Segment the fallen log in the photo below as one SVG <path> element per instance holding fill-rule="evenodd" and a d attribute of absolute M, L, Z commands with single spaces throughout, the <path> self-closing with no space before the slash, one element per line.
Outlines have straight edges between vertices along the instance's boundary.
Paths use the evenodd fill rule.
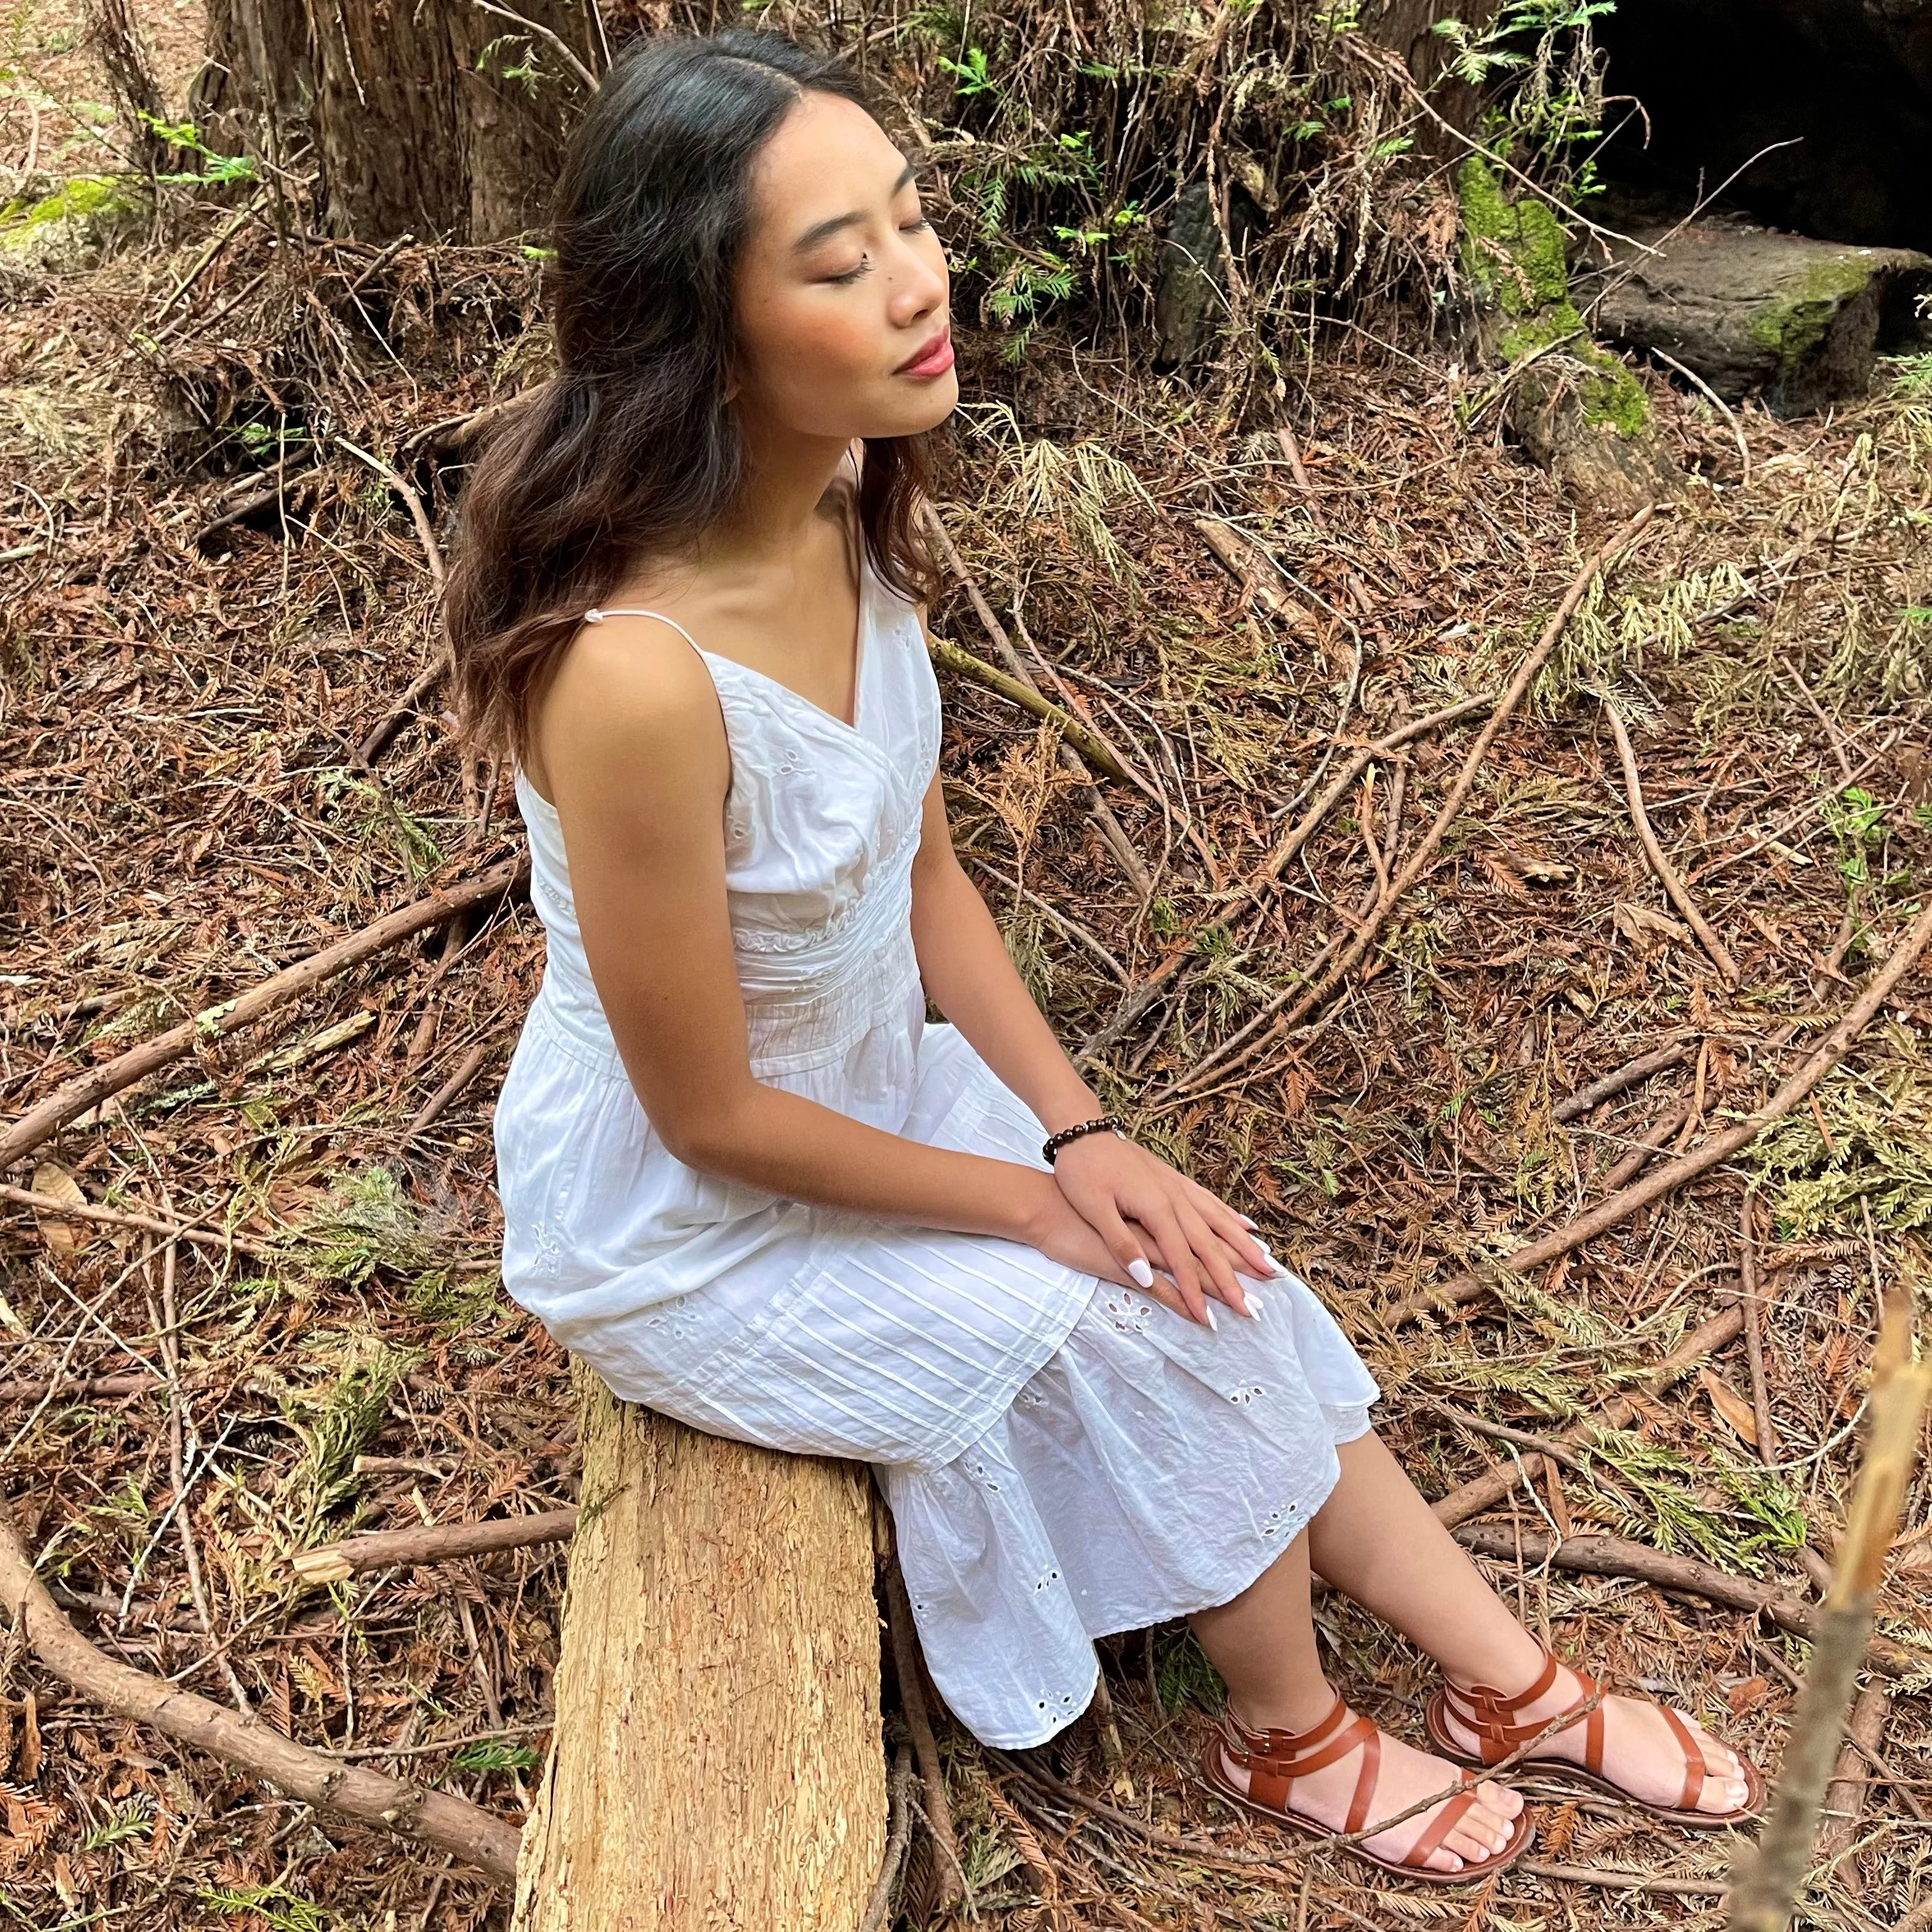
<path fill-rule="evenodd" d="M 1910 249 L 1856 247 L 1755 227 L 1743 222 L 1702 219 L 1672 233 L 1655 229 L 1634 236 L 1647 250 L 1616 249 L 1596 303 L 1597 325 L 1604 334 L 1634 347 L 1658 350 L 1680 360 L 1727 402 L 1758 394 L 1773 414 L 1787 417 L 1814 411 L 1832 401 L 1863 398 L 1880 350 L 1904 345 L 1916 328 L 1914 302 L 1932 284 L 1932 258 Z"/>
<path fill-rule="evenodd" d="M 517 1826 L 461 1798 L 324 1756 L 275 1732 L 256 1717 L 245 1716 L 106 1655 L 76 1631 L 34 1573 L 10 1522 L 0 1513 L 0 1600 L 40 1665 L 93 1704 L 146 1724 L 269 1781 L 298 1799 L 422 1842 L 507 1883 L 514 1868 L 520 1838 Z"/>
<path fill-rule="evenodd" d="M 726 1924 L 752 1932 L 846 1932 L 861 1922 L 881 1868 L 887 1814 L 869 1482 L 862 1468 L 821 1459 L 784 1455 L 698 1432 L 616 1399 L 583 1364 L 575 1365 L 584 1500 L 570 1557 L 555 1689 L 554 1742 L 520 1858 L 513 1932 L 706 1932 Z"/>

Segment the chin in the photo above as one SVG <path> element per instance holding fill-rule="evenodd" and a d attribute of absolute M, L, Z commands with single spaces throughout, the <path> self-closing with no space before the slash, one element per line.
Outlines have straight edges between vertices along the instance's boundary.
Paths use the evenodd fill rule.
<path fill-rule="evenodd" d="M 880 425 L 861 433 L 877 438 L 913 436 L 936 428 L 952 414 L 959 402 L 960 392 L 956 370 L 950 370 L 908 395 L 894 398 L 892 408 L 880 410 Z"/>

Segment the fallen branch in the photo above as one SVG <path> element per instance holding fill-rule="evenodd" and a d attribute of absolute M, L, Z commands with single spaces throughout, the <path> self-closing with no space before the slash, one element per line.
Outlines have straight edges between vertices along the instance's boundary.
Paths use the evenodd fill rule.
<path fill-rule="evenodd" d="M 388 915 L 356 933 L 290 966 L 248 992 L 205 1009 L 187 1022 L 68 1082 L 0 1135 L 0 1172 L 4 1172 L 77 1116 L 150 1074 L 191 1054 L 197 1046 L 250 1024 L 265 1013 L 364 960 L 518 887 L 527 877 L 530 861 L 525 855 Z"/>
<path fill-rule="evenodd" d="M 1748 1186 L 1744 1193 L 1741 1212 L 1739 1301 L 1743 1314 L 1748 1371 L 1751 1390 L 1756 1451 L 1761 1461 L 1770 1465 L 1778 1460 L 1777 1433 L 1771 1409 L 1763 1346 L 1764 1299 L 1760 1291 L 1754 1222 L 1756 1196 Z"/>
<path fill-rule="evenodd" d="M 1814 1644 L 1805 1682 L 1795 1709 L 1773 1811 L 1754 1848 L 1740 1848 L 1735 1870 L 1731 1932 L 1784 1932 L 1804 1874 L 1859 1668 L 1868 1660 L 1886 1670 L 1884 1652 L 1898 1648 L 1870 1638 L 1876 1599 L 1918 1452 L 1921 1419 L 1932 1388 L 1932 1362 L 1912 1360 L 1910 1292 L 1896 1286 L 1888 1296 L 1874 1360 L 1869 1438 L 1828 1594 L 1814 1618 Z"/>
<path fill-rule="evenodd" d="M 1868 1684 L 1859 1694 L 1847 1728 L 1846 1741 L 1824 1800 L 1825 1821 L 1816 1845 L 1816 1857 L 1820 1864 L 1835 1864 L 1856 1843 L 1870 1782 L 1860 1768 L 1882 1752 L 1885 1727 L 1891 1714 L 1892 1694 L 1881 1684 Z"/>
<path fill-rule="evenodd" d="M 1598 1888 L 1631 1891 L 1672 1895 L 1717 1897 L 1727 1893 L 1731 1888 L 1726 1882 L 1610 1868 L 1592 1868 L 1540 1860 L 1522 1860 L 1513 1869 L 1524 1875 Z"/>
<path fill-rule="evenodd" d="M 243 1718 L 205 1697 L 110 1658 L 80 1634 L 35 1575 L 9 1520 L 0 1513 L 0 1598 L 35 1658 L 50 1673 L 97 1706 L 138 1721 L 269 1781 L 296 1798 L 437 1848 L 506 1885 L 514 1876 L 519 1836 L 517 1826 L 465 1800 L 325 1756 L 296 1743 L 253 1718 Z"/>
<path fill-rule="evenodd" d="M 1298 1025 L 1321 1004 L 1367 952 L 1400 898 L 1427 868 L 1473 788 L 1478 771 L 1496 736 L 1515 711 L 1556 646 L 1592 583 L 1642 531 L 1654 514 L 1654 506 L 1646 505 L 1594 553 L 1575 577 L 1535 644 L 1522 662 L 1468 752 L 1454 784 L 1432 826 L 1350 940 L 1299 1000 L 1261 1034 L 1234 1054 L 1210 1054 L 1174 1083 L 1167 1097 L 1177 1098 L 1250 1063 L 1256 1056 Z"/>
<path fill-rule="evenodd" d="M 1564 1125 L 1584 1117 L 1603 1102 L 1621 1094 L 1656 1072 L 1667 1070 L 1682 1064 L 1697 1050 L 1698 1041 L 1686 1038 L 1642 1054 L 1566 1096 L 1552 1108 L 1552 1118 Z"/>
<path fill-rule="evenodd" d="M 1093 729 L 1028 683 L 988 662 L 957 644 L 934 636 L 931 653 L 936 664 L 975 681 L 1039 718 L 1057 726 L 1064 742 L 1108 777 L 1133 789 L 1141 790 L 1124 764 Z"/>
<path fill-rule="evenodd" d="M 1279 877 L 1370 764 L 1394 752 L 1412 740 L 1494 702 L 1494 693 L 1479 693 L 1400 726 L 1369 746 L 1357 748 L 1343 768 L 1288 833 L 1270 854 L 1249 884 L 1229 896 L 1234 901 L 1253 896 L 1263 885 Z"/>
<path fill-rule="evenodd" d="M 1094 782 L 1085 760 L 1063 728 L 1059 755 L 1060 764 L 1087 788 L 1084 804 L 1106 847 L 1138 897 L 1144 902 L 1151 897 L 1154 884 L 1144 860 Z M 925 506 L 924 524 L 947 565 L 963 586 L 979 619 L 1016 685 L 1046 703 L 1024 662 L 990 608 L 934 506 Z M 1106 747 L 1122 781 L 1156 800 L 1160 795 L 1133 776 L 1118 754 Z"/>
<path fill-rule="evenodd" d="M 1456 1540 L 1474 1554 L 1508 1562 L 1520 1556 L 1526 1564 L 1552 1567 L 1583 1574 L 1632 1579 L 1731 1609 L 1766 1616 L 1780 1628 L 1809 1640 L 1820 1636 L 1824 1614 L 1819 1607 L 1774 1585 L 1737 1576 L 1694 1558 L 1658 1550 L 1625 1539 L 1592 1534 L 1554 1539 L 1546 1532 L 1499 1524 L 1465 1524 L 1454 1531 Z M 1868 1661 L 1887 1675 L 1901 1678 L 1922 1672 L 1932 1660 L 1932 1653 L 1916 1652 L 1882 1637 L 1871 1641 Z M 1830 1752 L 1836 1752 L 1838 1724 L 1835 1722 L 1830 1734 Z M 1802 1733 L 1794 1720 L 1793 1738 Z"/>
<path fill-rule="evenodd" d="M 1929 902 L 1852 1006 L 1763 1108 L 1643 1178 L 1612 1194 L 1580 1216 L 1498 1259 L 1497 1267 L 1522 1274 L 1577 1247 L 1731 1157 L 1769 1126 L 1796 1108 L 1834 1069 L 1932 940 L 1932 903 Z M 1472 1300 L 1490 1291 L 1486 1276 L 1468 1274 L 1394 1306 L 1383 1316 L 1391 1328 L 1420 1318 L 1430 1310 Z"/>
<path fill-rule="evenodd" d="M 1634 748 L 1624 721 L 1615 704 L 1606 700 L 1603 706 L 1610 722 L 1623 771 L 1627 798 L 1637 837 L 1652 869 L 1727 983 L 1735 986 L 1740 976 L 1734 959 L 1694 902 L 1684 882 L 1664 851 L 1648 819 Z"/>
<path fill-rule="evenodd" d="M 356 1574 L 396 1564 L 424 1565 L 552 1542 L 567 1541 L 574 1532 L 579 1512 L 574 1506 L 520 1516 L 374 1532 L 299 1552 L 291 1560 L 296 1574 L 310 1582 L 334 1582 Z"/>
<path fill-rule="evenodd" d="M 72 1202 L 34 1190 L 0 1183 L 0 1199 L 32 1208 L 42 1217 L 140 1230 L 226 1251 L 231 1250 L 263 1261 L 280 1258 L 275 1251 L 238 1236 L 130 1211 L 111 1209 L 90 1203 Z"/>

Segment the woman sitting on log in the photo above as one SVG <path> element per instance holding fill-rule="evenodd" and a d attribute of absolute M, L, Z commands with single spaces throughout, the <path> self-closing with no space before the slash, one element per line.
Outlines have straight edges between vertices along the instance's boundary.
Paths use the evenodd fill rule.
<path fill-rule="evenodd" d="M 1131 1140 L 1058 1046 L 952 850 L 939 778 L 940 700 L 923 632 L 925 440 L 956 406 L 946 265 L 908 164 L 842 65 L 770 34 L 648 41 L 616 63 L 575 133 L 560 182 L 550 288 L 559 373 L 489 450 L 466 489 L 450 617 L 471 740 L 512 754 L 548 959 L 495 1113 L 508 1292 L 625 1398 L 722 1436 L 874 1466 L 932 1677 L 960 1720 L 991 1744 L 1036 1746 L 1081 1714 L 1096 1687 L 1095 1636 L 1186 1616 L 1228 1689 L 1205 1770 L 1216 1790 L 1287 1827 L 1321 1835 L 1397 1818 L 1353 1848 L 1379 1867 L 1432 1883 L 1483 1879 L 1520 1857 L 1532 1835 L 1520 1796 L 1469 1773 L 1545 1732 L 1530 1756 L 1691 1826 L 1731 1825 L 1759 1803 L 1756 1773 L 1681 1713 L 1613 1696 L 1555 1660 L 1493 1594 L 1368 1427 L 1377 1386 L 1311 1290 L 1273 1262 L 1250 1220 Z M 1310 1622 L 1310 1571 L 1396 1627 L 1443 1668 L 1425 1751 L 1381 1734 L 1327 1682 Z"/>

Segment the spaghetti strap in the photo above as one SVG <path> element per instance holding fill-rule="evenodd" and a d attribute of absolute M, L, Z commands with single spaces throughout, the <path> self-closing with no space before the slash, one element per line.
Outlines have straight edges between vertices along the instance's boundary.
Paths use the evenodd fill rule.
<path fill-rule="evenodd" d="M 708 655 L 686 629 L 676 620 L 655 610 L 637 608 L 622 608 L 608 610 L 592 607 L 584 614 L 584 622 L 598 624 L 610 616 L 633 615 L 651 618 L 666 624 L 679 633 L 692 647 L 702 656 Z"/>

